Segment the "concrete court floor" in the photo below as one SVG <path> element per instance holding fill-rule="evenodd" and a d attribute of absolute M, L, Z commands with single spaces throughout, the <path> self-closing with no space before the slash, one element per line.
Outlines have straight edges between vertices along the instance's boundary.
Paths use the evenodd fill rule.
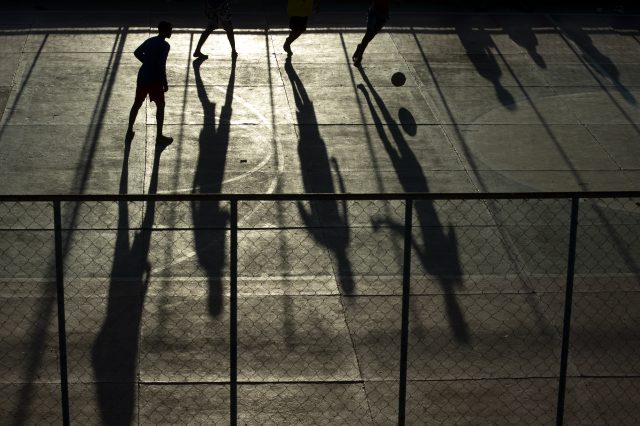
<path fill-rule="evenodd" d="M 362 32 L 363 14 L 328 8 L 311 20 L 311 30 L 296 42 L 289 66 L 281 49 L 287 20 L 273 11 L 235 14 L 239 57 L 233 73 L 225 36 L 217 31 L 204 46 L 211 59 L 195 64 L 189 54 L 203 23 L 198 13 L 173 13 L 166 129 L 177 140 L 161 153 L 154 151 L 154 106 L 147 104 L 140 114 L 131 151 L 125 156 L 123 139 L 138 66 L 132 52 L 167 15 L 155 12 L 6 12 L 0 18 L 1 193 L 258 192 L 469 192 L 595 190 L 638 190 L 640 179 L 640 36 L 637 16 L 539 14 L 397 13 L 367 51 L 362 74 L 347 61 Z M 210 229 L 226 225 L 226 205 L 152 204 L 98 205 L 65 208 L 65 223 L 76 230 L 66 235 L 67 312 L 70 344 L 71 410 L 76 422 L 224 423 L 228 401 L 228 322 L 226 232 Z M 394 423 L 396 398 L 401 238 L 390 227 L 371 224 L 403 218 L 400 204 L 368 203 L 305 205 L 309 214 L 293 204 L 241 205 L 240 221 L 253 229 L 240 234 L 240 417 L 244 423 Z M 555 412 L 567 211 L 567 203 L 441 203 L 418 208 L 414 268 L 408 412 L 411 423 L 551 423 Z M 582 293 L 576 299 L 576 337 L 570 372 L 568 419 L 575 423 L 635 424 L 638 417 L 638 263 L 638 212 L 634 202 L 612 206 L 597 203 L 581 217 L 585 224 L 611 224 L 607 232 L 587 231 L 577 259 Z M 17 213 L 6 214 L 2 241 L 3 317 L 2 410 L 25 424 L 59 417 L 55 322 L 50 285 L 50 238 L 34 228 L 49 226 L 47 211 L 32 213 L 26 206 L 26 226 Z M 417 253 L 435 240 L 442 269 Z M 399 70 L 408 77 L 404 87 L 392 87 L 389 76 Z M 145 280 L 144 308 L 139 318 L 132 314 Z M 121 228 L 154 224 L 154 233 L 123 232 Z M 593 249 L 610 245 L 618 248 L 603 260 Z M 316 234 L 304 227 L 322 225 Z"/>

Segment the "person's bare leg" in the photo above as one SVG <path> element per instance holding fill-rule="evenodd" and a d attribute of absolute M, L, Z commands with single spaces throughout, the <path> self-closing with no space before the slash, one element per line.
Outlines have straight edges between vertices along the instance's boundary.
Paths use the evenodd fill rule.
<path fill-rule="evenodd" d="M 156 143 L 163 143 L 170 144 L 173 140 L 173 138 L 164 135 L 163 132 L 164 114 L 165 106 L 164 102 L 155 104 L 157 105 L 156 118 L 157 124 L 157 128 Z"/>
<path fill-rule="evenodd" d="M 129 118 L 129 123 L 128 125 L 126 138 L 129 142 L 133 138 L 134 134 L 133 127 L 134 126 L 137 115 L 143 103 L 143 101 L 134 101 L 134 103 L 131 108 Z"/>
<path fill-rule="evenodd" d="M 373 32 L 367 31 L 363 37 L 361 43 L 357 46 L 356 50 L 353 55 L 352 58 L 354 65 L 359 66 L 361 63 L 364 52 L 369 44 L 373 39 L 377 33 Z"/>
<path fill-rule="evenodd" d="M 283 48 L 288 55 L 291 56 L 292 54 L 291 45 L 295 40 L 301 36 L 303 32 L 301 31 L 297 31 L 291 30 L 283 46 Z"/>
<path fill-rule="evenodd" d="M 231 47 L 232 51 L 232 55 L 233 57 L 237 57 L 237 53 L 235 45 L 234 29 L 231 21 L 227 21 L 229 22 L 223 22 L 222 26 L 225 31 Z"/>
<path fill-rule="evenodd" d="M 200 36 L 193 54 L 194 57 L 198 58 L 207 59 L 209 55 L 202 54 L 201 49 L 204 44 L 211 33 L 213 32 L 214 28 L 210 26 L 208 26 L 203 32 Z"/>

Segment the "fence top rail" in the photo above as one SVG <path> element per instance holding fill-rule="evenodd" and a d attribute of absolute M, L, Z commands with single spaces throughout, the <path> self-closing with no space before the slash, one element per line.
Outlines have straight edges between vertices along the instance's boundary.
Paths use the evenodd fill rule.
<path fill-rule="evenodd" d="M 23 195 L 0 195 L 0 202 L 114 202 L 125 201 L 130 202 L 139 201 L 169 201 L 173 202 L 184 201 L 313 201 L 317 200 L 374 201 L 431 200 L 496 200 L 519 199 L 561 199 L 584 198 L 635 198 L 640 197 L 640 191 L 603 191 L 601 192 L 528 192 L 466 193 L 342 193 L 258 194 L 249 193 L 243 194 L 90 194 L 39 195 L 35 194 Z"/>

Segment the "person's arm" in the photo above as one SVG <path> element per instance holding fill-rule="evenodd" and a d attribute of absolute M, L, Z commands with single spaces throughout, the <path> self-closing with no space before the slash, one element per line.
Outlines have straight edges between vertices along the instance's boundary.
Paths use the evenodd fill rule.
<path fill-rule="evenodd" d="M 170 47 L 167 42 L 167 46 L 165 54 L 163 59 L 162 66 L 163 85 L 165 93 L 167 90 L 168 92 L 168 84 L 166 72 L 166 63 L 170 49 Z"/>
<path fill-rule="evenodd" d="M 135 57 L 141 62 L 144 62 L 144 53 L 145 49 L 146 41 L 140 45 L 134 52 Z"/>

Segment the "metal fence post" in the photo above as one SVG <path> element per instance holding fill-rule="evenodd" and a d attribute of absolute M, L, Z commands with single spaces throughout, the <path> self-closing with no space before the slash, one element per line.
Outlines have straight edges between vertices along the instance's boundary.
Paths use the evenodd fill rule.
<path fill-rule="evenodd" d="M 405 425 L 406 405 L 407 370 L 408 346 L 409 319 L 410 299 L 410 283 L 411 261 L 412 223 L 412 218 L 413 200 L 408 198 L 405 202 L 404 244 L 403 259 L 403 277 L 402 300 L 402 308 L 401 345 L 399 394 L 398 413 L 398 425 Z"/>
<path fill-rule="evenodd" d="M 237 413 L 238 409 L 237 400 L 237 302 L 237 234 L 238 230 L 237 199 L 230 199 L 230 214 L 230 421 L 231 425 L 237 425 Z"/>
<path fill-rule="evenodd" d="M 61 214 L 60 201 L 55 200 L 53 204 L 54 210 L 54 229 L 55 251 L 56 278 L 57 296 L 58 328 L 60 365 L 61 387 L 61 396 L 63 423 L 66 426 L 70 424 L 68 383 L 67 357 L 66 336 L 66 322 L 64 292 L 63 260 L 62 245 L 62 237 Z"/>
<path fill-rule="evenodd" d="M 566 285 L 564 315 L 562 345 L 557 409 L 556 424 L 559 426 L 563 424 L 564 418 L 568 358 L 570 334 L 571 330 L 571 316 L 573 291 L 576 250 L 578 218 L 579 198 L 574 196 L 572 200 L 569 248 Z"/>

